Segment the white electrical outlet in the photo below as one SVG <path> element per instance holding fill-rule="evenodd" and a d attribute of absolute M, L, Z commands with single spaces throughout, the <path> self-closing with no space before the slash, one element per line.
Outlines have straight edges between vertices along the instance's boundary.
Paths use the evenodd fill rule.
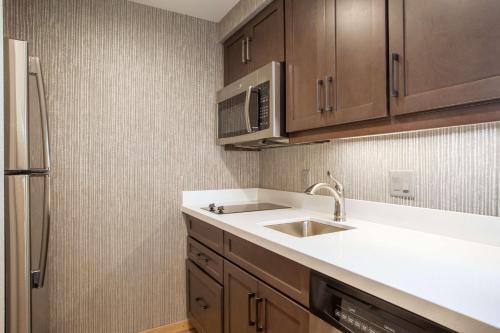
<path fill-rule="evenodd" d="M 304 190 L 310 186 L 312 185 L 311 182 L 310 169 L 302 169 L 301 172 L 301 186 Z"/>
<path fill-rule="evenodd" d="M 390 195 L 396 197 L 402 197 L 411 199 L 415 197 L 415 192 L 416 174 L 414 170 L 392 170 L 389 172 L 390 182 Z"/>

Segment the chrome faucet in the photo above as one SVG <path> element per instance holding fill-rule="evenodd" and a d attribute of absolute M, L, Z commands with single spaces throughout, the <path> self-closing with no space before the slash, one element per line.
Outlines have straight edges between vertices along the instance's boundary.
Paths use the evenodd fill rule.
<path fill-rule="evenodd" d="M 327 175 L 334 183 L 333 187 L 327 183 L 318 183 L 311 186 L 305 190 L 305 193 L 311 195 L 315 195 L 318 191 L 322 189 L 327 189 L 333 196 L 335 201 L 334 218 L 333 216 L 334 221 L 341 222 L 346 221 L 345 208 L 344 189 L 342 184 L 336 179 L 332 175 L 328 170 Z"/>

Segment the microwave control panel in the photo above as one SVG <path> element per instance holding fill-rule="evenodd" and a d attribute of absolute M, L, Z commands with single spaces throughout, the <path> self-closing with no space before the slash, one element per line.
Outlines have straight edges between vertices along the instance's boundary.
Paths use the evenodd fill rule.
<path fill-rule="evenodd" d="M 268 81 L 261 84 L 256 87 L 258 89 L 259 95 L 258 100 L 259 98 L 258 107 L 258 124 L 259 130 L 263 130 L 269 128 L 270 124 L 269 118 L 270 112 L 269 114 L 270 106 L 270 82 Z"/>

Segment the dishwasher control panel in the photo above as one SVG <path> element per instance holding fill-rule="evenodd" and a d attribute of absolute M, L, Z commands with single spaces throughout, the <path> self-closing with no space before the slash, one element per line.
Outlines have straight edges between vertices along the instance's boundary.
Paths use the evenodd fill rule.
<path fill-rule="evenodd" d="M 422 333 L 426 332 L 439 333 L 449 333 L 453 331 L 388 302 L 343 283 L 339 281 L 316 272 L 312 272 L 310 281 L 310 309 L 313 314 L 334 326 L 342 332 L 355 333 Z"/>

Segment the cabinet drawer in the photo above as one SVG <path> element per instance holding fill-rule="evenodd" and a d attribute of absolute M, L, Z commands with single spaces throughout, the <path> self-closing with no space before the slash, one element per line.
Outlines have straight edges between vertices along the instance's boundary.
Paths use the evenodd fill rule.
<path fill-rule="evenodd" d="M 222 254 L 223 252 L 223 232 L 222 230 L 207 223 L 199 220 L 190 216 L 186 216 L 187 218 L 187 224 L 188 234 L 192 237 L 217 253 Z"/>
<path fill-rule="evenodd" d="M 307 307 L 309 306 L 309 278 L 310 270 L 306 267 L 266 249 L 228 233 L 224 233 L 224 256 L 228 259 L 256 276 L 278 290 Z"/>
<path fill-rule="evenodd" d="M 187 251 L 188 257 L 200 267 L 208 274 L 221 284 L 223 284 L 223 258 L 213 251 L 203 245 L 194 239 L 188 236 L 187 245 Z"/>
<path fill-rule="evenodd" d="M 190 321 L 199 333 L 222 333 L 223 321 L 223 287 L 216 282 L 189 260 L 185 262 L 187 266 L 188 316 Z"/>

